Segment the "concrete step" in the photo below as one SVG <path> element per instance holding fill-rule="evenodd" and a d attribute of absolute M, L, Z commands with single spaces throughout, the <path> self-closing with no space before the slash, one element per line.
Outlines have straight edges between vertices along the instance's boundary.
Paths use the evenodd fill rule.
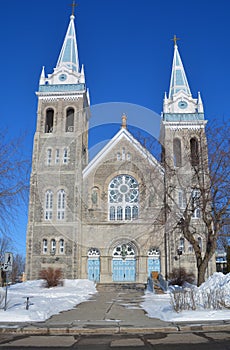
<path fill-rule="evenodd" d="M 112 291 L 129 290 L 140 290 L 144 291 L 146 288 L 146 284 L 142 283 L 135 283 L 129 282 L 131 283 L 97 283 L 97 285 L 96 286 L 98 291 Z"/>

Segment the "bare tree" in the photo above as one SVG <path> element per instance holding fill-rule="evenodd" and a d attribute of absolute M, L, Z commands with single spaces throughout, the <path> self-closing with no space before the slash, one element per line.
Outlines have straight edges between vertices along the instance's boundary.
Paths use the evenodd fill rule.
<path fill-rule="evenodd" d="M 176 170 L 172 167 L 172 163 L 165 161 L 167 182 L 166 193 L 167 202 L 165 204 L 170 213 L 170 221 L 173 217 L 173 225 L 172 229 L 180 231 L 193 248 L 196 259 L 197 273 L 197 282 L 198 286 L 204 282 L 209 261 L 211 260 L 216 250 L 218 236 L 224 226 L 227 213 L 230 203 L 230 160 L 229 123 L 220 124 L 214 123 L 206 129 L 207 143 L 204 131 L 196 132 L 196 141 L 192 144 L 191 133 L 183 136 L 186 156 L 183 167 Z M 179 188 L 183 190 L 182 197 L 183 205 L 179 205 L 175 192 Z M 203 237 L 203 242 L 202 247 L 198 237 Z M 193 220 L 195 216 L 199 221 Z M 188 168 L 190 173 L 188 177 Z"/>
<path fill-rule="evenodd" d="M 29 180 L 28 182 L 29 166 L 29 162 L 23 159 L 23 138 L 19 138 L 9 139 L 8 131 L 2 131 L 0 134 L 0 205 L 0 234 L 7 234 L 7 230 L 10 224 L 14 223 L 20 208 L 25 202 L 27 198 Z"/>

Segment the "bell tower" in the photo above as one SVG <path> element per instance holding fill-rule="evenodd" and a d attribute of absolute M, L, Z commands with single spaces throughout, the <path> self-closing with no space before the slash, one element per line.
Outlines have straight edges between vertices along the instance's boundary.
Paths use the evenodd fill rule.
<path fill-rule="evenodd" d="M 27 232 L 27 244 L 26 271 L 28 279 L 35 279 L 39 277 L 40 270 L 50 267 L 60 268 L 64 272 L 65 278 L 78 278 L 78 240 L 81 234 L 81 211 L 82 171 L 88 163 L 88 122 L 89 96 L 85 81 L 84 66 L 80 68 L 75 27 L 74 4 L 73 10 L 56 66 L 51 74 L 46 75 L 45 67 L 42 68 L 37 95 L 38 100 L 37 115 L 37 125 L 34 140 L 30 190 L 29 213 Z"/>
<path fill-rule="evenodd" d="M 205 175 L 208 171 L 207 164 L 207 144 L 205 130 L 205 126 L 207 122 L 204 118 L 204 109 L 200 93 L 198 92 L 197 98 L 193 98 L 189 85 L 181 58 L 179 52 L 177 42 L 178 38 L 174 35 L 174 51 L 170 84 L 169 93 L 164 96 L 163 108 L 161 124 L 162 159 L 165 169 L 165 208 L 171 208 L 167 214 L 167 219 L 165 232 L 166 238 L 167 271 L 170 272 L 173 267 L 178 267 L 175 257 L 179 249 L 183 249 L 183 256 L 187 254 L 183 266 L 190 271 L 193 263 L 195 269 L 195 259 L 192 255 L 192 249 L 188 242 L 186 242 L 180 229 L 178 223 L 182 219 L 186 208 L 191 207 L 191 201 L 195 202 L 193 193 L 199 194 L 197 178 L 197 174 L 205 179 Z M 197 206 L 191 215 L 191 224 L 195 227 L 194 232 L 203 232 L 200 210 Z"/>

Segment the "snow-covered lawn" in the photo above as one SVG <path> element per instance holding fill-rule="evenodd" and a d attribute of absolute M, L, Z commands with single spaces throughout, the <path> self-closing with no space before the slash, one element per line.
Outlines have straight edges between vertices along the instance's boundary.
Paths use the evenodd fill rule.
<path fill-rule="evenodd" d="M 0 322 L 18 322 L 43 321 L 55 314 L 57 314 L 63 311 L 72 309 L 78 304 L 88 300 L 96 291 L 95 284 L 88 280 L 64 280 L 64 287 L 44 288 L 42 280 L 37 280 L 35 281 L 30 281 L 13 285 L 8 288 L 7 307 L 6 311 L 4 311 L 4 299 L 1 304 L 0 315 Z M 30 303 L 29 310 L 26 310 L 26 297 L 29 297 Z M 6 293 L 1 287 L 0 296 Z"/>
<path fill-rule="evenodd" d="M 179 312 L 175 312 L 172 307 L 171 302 L 170 293 L 166 294 L 158 295 L 150 292 L 146 292 L 143 303 L 142 302 L 141 306 L 147 313 L 148 317 L 154 318 L 158 318 L 164 321 L 174 322 L 193 321 L 205 321 L 226 320 L 230 320 L 230 274 L 224 275 L 221 273 L 214 273 L 209 279 L 198 288 L 196 286 L 194 289 L 194 295 L 196 303 L 198 306 L 196 310 L 192 310 Z M 207 303 L 207 296 L 209 295 L 215 296 L 221 295 L 222 299 L 228 307 L 223 309 L 215 310 L 210 308 L 205 310 L 205 303 Z"/>
<path fill-rule="evenodd" d="M 30 281 L 13 285 L 8 288 L 7 308 L 4 312 L 4 298 L 2 301 L 0 311 L 0 322 L 21 322 L 44 321 L 53 315 L 73 308 L 78 304 L 88 300 L 93 294 L 97 292 L 94 283 L 88 280 L 64 280 L 64 287 L 46 288 L 42 287 L 43 281 L 39 280 L 37 281 Z M 170 302 L 170 294 L 156 295 L 147 291 L 140 306 L 147 312 L 148 317 L 160 318 L 165 321 L 181 322 L 186 321 L 195 321 L 230 320 L 230 275 L 224 275 L 221 273 L 215 273 L 200 287 L 196 288 L 196 296 L 199 306 L 197 310 L 193 311 L 184 311 L 177 314 L 173 309 Z M 221 290 L 225 300 L 225 304 L 229 307 L 221 310 L 205 309 L 202 303 L 202 297 L 217 290 Z M 29 310 L 26 310 L 26 297 L 30 297 L 30 303 Z M 0 288 L 0 298 L 5 293 L 5 289 Z"/>

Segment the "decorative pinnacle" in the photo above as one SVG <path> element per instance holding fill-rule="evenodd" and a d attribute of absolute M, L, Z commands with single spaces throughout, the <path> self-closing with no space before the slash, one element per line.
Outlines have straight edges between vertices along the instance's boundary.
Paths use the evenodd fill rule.
<path fill-rule="evenodd" d="M 178 36 L 174 35 L 173 39 L 170 39 L 174 41 L 174 46 L 177 46 L 177 41 L 181 39 L 176 37 Z"/>
<path fill-rule="evenodd" d="M 72 1 L 74 2 L 70 5 L 72 8 L 72 16 L 76 15 L 75 14 L 75 7 L 76 7 L 79 5 L 75 3 L 75 0 Z"/>
<path fill-rule="evenodd" d="M 122 122 L 121 127 L 126 129 L 127 127 L 127 117 L 124 112 L 122 116 L 121 119 L 122 117 Z"/>

